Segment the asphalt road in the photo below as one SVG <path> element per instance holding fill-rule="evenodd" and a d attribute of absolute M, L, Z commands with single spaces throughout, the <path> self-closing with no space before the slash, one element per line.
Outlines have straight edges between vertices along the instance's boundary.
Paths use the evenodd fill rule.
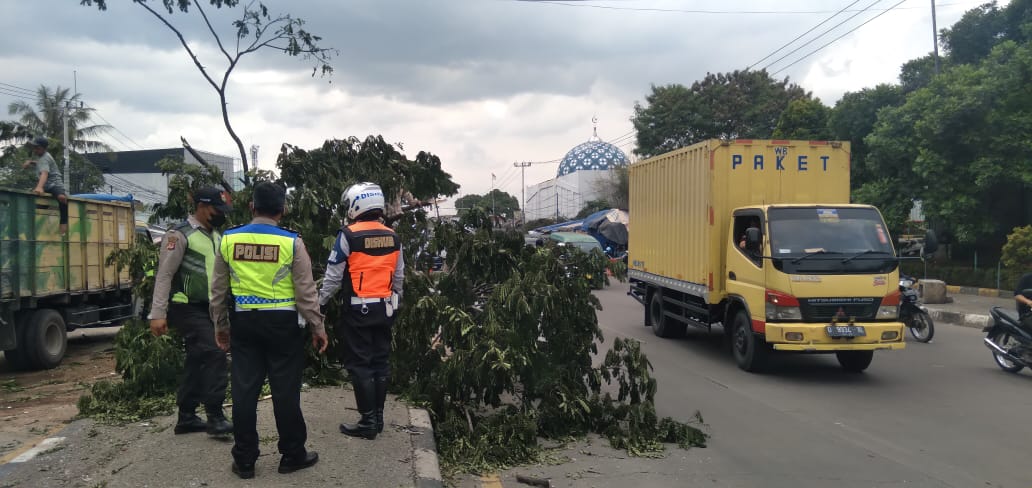
<path fill-rule="evenodd" d="M 939 323 L 932 344 L 909 343 L 903 351 L 879 351 L 867 373 L 852 374 L 842 371 L 833 355 L 778 355 L 777 364 L 768 374 L 751 374 L 738 369 L 718 332 L 690 331 L 686 339 L 661 339 L 643 326 L 643 307 L 625 294 L 626 286 L 617 283 L 597 293 L 605 309 L 599 313 L 599 323 L 608 339 L 616 335 L 642 340 L 658 381 L 657 413 L 686 420 L 699 409 L 712 435 L 708 448 L 684 451 L 674 447 L 660 460 L 636 458 L 590 443 L 568 449 L 569 463 L 556 466 L 523 467 L 500 474 L 505 486 L 515 486 L 516 472 L 551 478 L 554 486 L 655 487 L 677 486 L 794 488 L 815 487 L 986 487 L 1031 488 L 1032 479 L 1032 373 L 1007 374 L 997 368 L 978 330 Z"/>

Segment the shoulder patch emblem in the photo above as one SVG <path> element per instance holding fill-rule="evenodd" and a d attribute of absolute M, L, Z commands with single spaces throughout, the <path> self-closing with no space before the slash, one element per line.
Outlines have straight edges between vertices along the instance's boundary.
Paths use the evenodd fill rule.
<path fill-rule="evenodd" d="M 166 249 L 170 251 L 175 249 L 178 239 L 178 237 L 173 235 L 169 235 L 166 239 L 167 243 L 166 245 Z"/>

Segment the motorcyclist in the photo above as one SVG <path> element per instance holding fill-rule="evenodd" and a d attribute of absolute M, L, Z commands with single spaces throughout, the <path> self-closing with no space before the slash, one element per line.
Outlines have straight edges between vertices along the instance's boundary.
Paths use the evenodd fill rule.
<path fill-rule="evenodd" d="M 1032 290 L 1032 273 L 1025 273 L 1019 280 L 1014 293 L 1017 309 L 1021 324 L 1024 328 L 1032 330 L 1032 292 L 1026 292 L 1026 290 Z"/>

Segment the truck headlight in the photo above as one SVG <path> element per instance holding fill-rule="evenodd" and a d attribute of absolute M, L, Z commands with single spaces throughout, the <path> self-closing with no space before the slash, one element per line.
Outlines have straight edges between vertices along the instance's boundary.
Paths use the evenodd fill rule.
<path fill-rule="evenodd" d="M 876 315 L 876 319 L 899 319 L 899 308 L 901 301 L 901 293 L 899 289 L 895 289 L 883 298 Z"/>
<path fill-rule="evenodd" d="M 877 312 L 876 319 L 894 319 L 898 318 L 899 314 L 899 305 L 881 305 Z"/>
<path fill-rule="evenodd" d="M 799 302 L 795 297 L 773 290 L 767 290 L 766 295 L 765 313 L 767 321 L 784 321 L 793 320 L 797 321 L 802 320 L 802 317 Z"/>

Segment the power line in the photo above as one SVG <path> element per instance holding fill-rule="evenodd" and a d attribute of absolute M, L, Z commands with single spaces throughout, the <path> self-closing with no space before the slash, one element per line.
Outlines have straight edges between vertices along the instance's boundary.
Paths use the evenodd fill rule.
<path fill-rule="evenodd" d="M 751 69 L 753 67 L 769 58 L 798 40 L 821 26 L 840 14 L 860 1 L 861 0 L 854 0 L 853 2 L 816 25 L 805 32 L 772 52 L 758 61 L 747 67 L 747 69 Z"/>
<path fill-rule="evenodd" d="M 37 95 L 36 91 L 28 89 L 14 85 L 0 82 L 0 86 L 1 85 L 7 89 L 14 91 L 18 91 L 23 92 L 28 95 L 33 96 Z"/>
<path fill-rule="evenodd" d="M 773 75 L 779 73 L 787 69 L 831 44 L 846 36 L 888 12 L 892 10 L 899 5 L 900 5 L 908 0 L 900 0 L 900 1 L 888 9 L 885 10 L 868 20 L 816 49 L 799 58 L 788 65 L 770 74 Z"/>
<path fill-rule="evenodd" d="M 771 10 L 716 10 L 694 9 L 679 9 L 644 7 L 623 7 L 582 3 L 574 3 L 551 0 L 512 0 L 518 2 L 545 5 L 625 11 L 635 11 L 669 13 L 704 14 L 733 15 L 739 14 L 748 15 L 791 15 L 824 14 L 833 13 L 833 10 L 787 10 L 783 11 Z M 944 4 L 936 4 L 940 7 L 959 6 L 985 3 L 981 1 L 959 2 Z M 924 7 L 905 7 L 904 9 L 920 9 Z M 893 9 L 874 9 L 874 11 L 888 11 Z M 856 10 L 848 10 L 845 12 L 856 12 Z"/>
<path fill-rule="evenodd" d="M 17 92 L 13 91 L 6 91 L 9 90 L 0 86 L 0 94 L 6 95 L 27 100 L 33 100 L 34 97 L 23 95 Z"/>
<path fill-rule="evenodd" d="M 100 118 L 103 122 L 109 126 L 124 137 L 139 149 L 141 150 L 145 149 L 145 148 L 123 132 L 101 115 L 96 107 L 85 105 L 85 107 L 90 109 L 93 111 L 92 114 Z"/>
<path fill-rule="evenodd" d="M 868 7 L 850 16 L 841 22 L 823 32 L 784 55 L 776 60 L 765 65 L 762 69 L 767 69 L 795 53 L 814 42 L 818 39 L 828 34 L 832 31 L 841 26 L 882 1 L 883 0 L 874 0 Z"/>

